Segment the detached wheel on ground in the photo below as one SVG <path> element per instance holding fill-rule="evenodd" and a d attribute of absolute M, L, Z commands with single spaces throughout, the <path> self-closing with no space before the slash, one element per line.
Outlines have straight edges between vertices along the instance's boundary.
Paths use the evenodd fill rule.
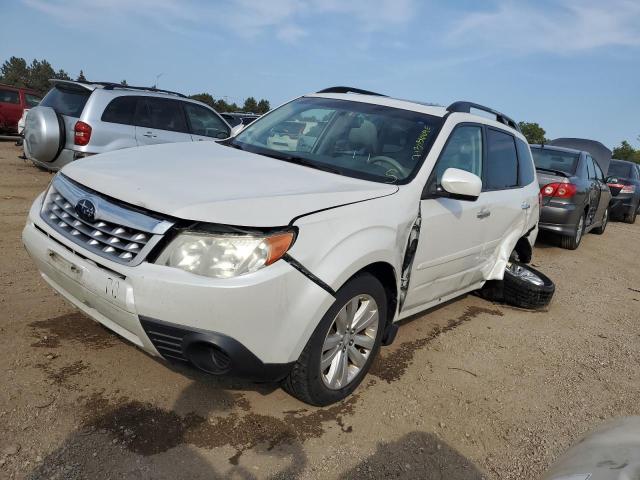
<path fill-rule="evenodd" d="M 585 215 L 583 214 L 580 218 L 572 235 L 564 236 L 560 236 L 560 246 L 565 249 L 573 250 L 577 249 L 582 239 L 584 233 L 585 225 Z"/>
<path fill-rule="evenodd" d="M 609 217 L 609 208 L 607 208 L 604 213 L 603 215 L 602 222 L 601 226 L 593 229 L 592 232 L 599 235 L 603 234 L 605 230 L 608 223 Z"/>
<path fill-rule="evenodd" d="M 510 261 L 505 269 L 502 294 L 504 302 L 517 307 L 528 309 L 538 309 L 547 306 L 550 302 L 555 291 L 555 285 L 547 276 L 530 266 L 514 261 Z"/>
<path fill-rule="evenodd" d="M 336 299 L 315 330 L 289 375 L 283 382 L 283 388 L 293 396 L 307 403 L 318 406 L 324 406 L 341 400 L 353 392 L 363 379 L 379 349 L 387 318 L 387 300 L 385 291 L 381 283 L 370 273 L 362 273 L 349 280 L 336 294 Z"/>

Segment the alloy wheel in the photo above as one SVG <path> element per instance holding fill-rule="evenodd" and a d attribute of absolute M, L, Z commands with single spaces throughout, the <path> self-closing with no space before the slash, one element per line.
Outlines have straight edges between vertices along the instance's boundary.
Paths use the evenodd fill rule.
<path fill-rule="evenodd" d="M 531 283 L 540 286 L 544 286 L 544 281 L 537 275 L 525 267 L 521 265 L 512 262 L 508 262 L 506 269 L 514 276 Z"/>
<path fill-rule="evenodd" d="M 347 302 L 340 310 L 334 319 L 328 331 L 323 344 L 320 365 L 320 373 L 325 386 L 330 389 L 335 390 L 343 388 L 353 381 L 365 365 L 374 347 L 379 326 L 379 315 L 377 302 L 370 295 L 360 294 Z"/>

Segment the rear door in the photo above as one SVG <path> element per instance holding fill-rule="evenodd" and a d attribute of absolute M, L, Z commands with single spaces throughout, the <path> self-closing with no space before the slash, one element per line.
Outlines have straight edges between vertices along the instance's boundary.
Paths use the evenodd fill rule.
<path fill-rule="evenodd" d="M 484 195 L 488 204 L 488 210 L 490 214 L 487 218 L 485 236 L 485 251 L 484 255 L 488 260 L 488 264 L 491 268 L 500 255 L 509 256 L 512 252 L 500 252 L 501 247 L 507 244 L 515 243 L 525 232 L 527 224 L 527 211 L 533 206 L 524 191 L 519 178 L 519 166 L 516 142 L 516 138 L 504 130 L 486 127 L 487 153 L 484 167 L 483 184 Z"/>
<path fill-rule="evenodd" d="M 187 102 L 183 102 L 183 105 L 193 142 L 194 141 L 203 141 L 229 138 L 231 130 L 229 126 L 223 121 L 221 117 L 211 110 L 200 105 Z"/>
<path fill-rule="evenodd" d="M 142 96 L 139 99 L 137 106 L 135 121 L 136 138 L 138 145 L 148 145 L 165 143 L 188 142 L 192 141 L 191 134 L 189 133 L 185 116 L 182 106 L 182 102 L 176 100 L 163 98 Z"/>
<path fill-rule="evenodd" d="M 14 89 L 7 88 L 0 86 L 0 130 L 5 130 L 12 133 L 17 132 L 17 124 L 22 114 L 22 108 L 19 91 Z"/>
<path fill-rule="evenodd" d="M 600 201 L 601 191 L 597 177 L 595 163 L 593 159 L 590 155 L 586 155 L 586 162 L 588 174 L 588 178 L 589 192 L 588 190 L 589 204 L 588 217 L 586 223 L 587 225 L 591 225 L 595 221 Z"/>

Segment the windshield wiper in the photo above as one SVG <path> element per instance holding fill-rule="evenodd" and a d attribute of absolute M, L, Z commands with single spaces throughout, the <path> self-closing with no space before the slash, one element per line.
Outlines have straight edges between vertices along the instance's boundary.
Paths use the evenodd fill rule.
<path fill-rule="evenodd" d="M 568 177 L 572 175 L 568 173 L 558 170 L 540 167 L 536 167 L 537 170 L 540 170 L 553 173 L 557 175 Z"/>
<path fill-rule="evenodd" d="M 301 157 L 289 155 L 278 154 L 270 152 L 268 153 L 263 153 L 263 155 L 273 158 L 308 167 L 325 171 L 332 173 L 338 174 L 342 174 L 342 171 L 340 169 L 326 165 L 321 163 L 317 163 Z"/>

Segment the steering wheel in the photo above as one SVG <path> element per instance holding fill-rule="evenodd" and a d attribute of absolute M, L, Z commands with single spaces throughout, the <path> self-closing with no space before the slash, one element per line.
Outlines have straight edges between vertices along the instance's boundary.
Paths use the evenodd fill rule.
<path fill-rule="evenodd" d="M 368 159 L 367 162 L 369 164 L 383 164 L 385 163 L 390 166 L 401 174 L 406 175 L 405 169 L 398 161 L 393 158 L 386 156 L 376 156 Z"/>

